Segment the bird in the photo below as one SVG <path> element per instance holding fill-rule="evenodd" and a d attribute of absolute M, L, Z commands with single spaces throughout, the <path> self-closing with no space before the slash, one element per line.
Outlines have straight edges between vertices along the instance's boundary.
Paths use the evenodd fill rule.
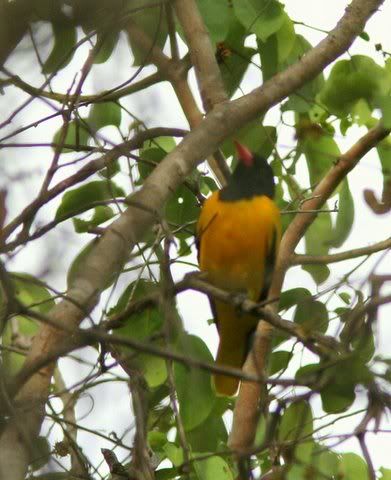
<path fill-rule="evenodd" d="M 200 271 L 206 273 L 206 278 L 211 284 L 234 294 L 243 295 L 253 301 L 259 302 L 266 299 L 270 286 L 281 236 L 281 222 L 279 209 L 274 201 L 275 189 L 273 170 L 264 158 L 240 143 L 235 142 L 238 163 L 226 185 L 206 199 L 202 206 L 196 229 L 196 238 Z M 212 311 L 219 335 L 219 344 L 216 359 L 217 366 L 241 368 L 251 345 L 251 341 L 259 319 L 252 315 L 243 313 L 234 305 L 209 297 Z M 234 396 L 239 388 L 239 379 L 218 373 L 212 377 L 216 393 L 222 396 Z"/>

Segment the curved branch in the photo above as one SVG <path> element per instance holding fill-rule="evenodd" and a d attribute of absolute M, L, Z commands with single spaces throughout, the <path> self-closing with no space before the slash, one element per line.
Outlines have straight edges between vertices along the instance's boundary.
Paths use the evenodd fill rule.
<path fill-rule="evenodd" d="M 361 138 L 345 153 L 340 156 L 337 162 L 329 171 L 320 182 L 314 190 L 311 198 L 306 201 L 302 208 L 302 212 L 314 211 L 305 215 L 297 214 L 290 224 L 285 233 L 281 242 L 278 260 L 274 276 L 273 283 L 270 294 L 277 298 L 281 290 L 283 279 L 290 262 L 294 250 L 308 228 L 315 219 L 317 215 L 316 210 L 321 208 L 336 188 L 351 170 L 355 167 L 365 154 L 378 144 L 382 140 L 389 135 L 390 131 L 379 124 L 370 130 Z"/>
<path fill-rule="evenodd" d="M 334 254 L 326 255 L 310 255 L 294 254 L 291 259 L 290 264 L 292 265 L 319 264 L 326 264 L 339 262 L 348 260 L 356 258 L 361 256 L 370 255 L 377 252 L 391 248 L 391 238 L 387 239 L 379 242 L 369 246 L 350 250 Z"/>
<path fill-rule="evenodd" d="M 279 298 L 286 271 L 289 267 L 292 255 L 297 245 L 307 229 L 317 216 L 316 212 L 327 200 L 339 184 L 367 152 L 388 135 L 391 131 L 384 129 L 380 124 L 372 129 L 350 148 L 345 154 L 341 155 L 338 161 L 325 176 L 314 190 L 311 198 L 303 204 L 302 210 L 289 225 L 282 239 L 277 262 L 268 298 L 272 299 Z M 252 446 L 255 436 L 260 403 L 266 401 L 265 389 L 259 384 L 243 382 L 240 389 L 240 394 L 235 408 L 233 426 L 230 438 L 229 445 L 232 449 L 245 452 Z M 264 321 L 260 321 L 257 328 L 256 340 L 244 366 L 244 371 L 250 374 L 259 373 L 265 373 L 266 367 L 273 331 L 273 325 Z M 276 304 L 271 307 L 276 311 Z M 263 403 L 261 409 L 266 408 Z M 304 216 L 302 213 L 309 211 Z M 344 15 L 348 15 L 349 11 Z"/>
<path fill-rule="evenodd" d="M 38 88 L 31 85 L 22 80 L 19 76 L 13 75 L 5 69 L 2 69 L 10 75 L 8 79 L 0 81 L 0 86 L 5 86 L 12 85 L 19 88 L 32 96 L 47 98 L 62 103 L 74 101 L 77 104 L 84 104 L 106 102 L 114 101 L 131 94 L 137 92 L 164 80 L 160 72 L 155 72 L 147 77 L 118 90 L 112 90 L 106 91 L 93 95 L 80 95 L 76 96 L 63 94 L 58 92 L 54 92 L 46 91 L 41 88 Z"/>

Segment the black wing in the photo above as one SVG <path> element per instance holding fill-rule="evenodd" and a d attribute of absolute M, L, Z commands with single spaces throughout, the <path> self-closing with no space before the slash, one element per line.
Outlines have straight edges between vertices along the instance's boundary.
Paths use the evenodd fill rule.
<path fill-rule="evenodd" d="M 276 229 L 273 229 L 273 235 L 271 243 L 265 261 L 264 283 L 263 288 L 258 299 L 259 302 L 266 300 L 271 283 L 276 261 L 277 247 L 277 233 Z"/>

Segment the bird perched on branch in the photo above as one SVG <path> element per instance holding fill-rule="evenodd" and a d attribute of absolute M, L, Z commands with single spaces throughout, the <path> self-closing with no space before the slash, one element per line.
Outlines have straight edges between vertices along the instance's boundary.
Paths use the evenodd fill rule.
<path fill-rule="evenodd" d="M 273 200 L 275 187 L 272 169 L 264 158 L 251 152 L 247 147 L 235 142 L 239 162 L 228 183 L 223 189 L 215 192 L 204 202 L 197 226 L 197 240 L 200 270 L 207 273 L 208 281 L 221 288 L 239 294 L 246 294 L 249 299 L 257 302 L 266 299 L 274 267 L 281 234 L 280 212 Z M 220 365 L 241 368 L 244 362 L 250 346 L 251 337 L 257 325 L 257 318 L 253 315 L 241 313 L 235 306 L 210 298 L 210 302 L 220 338 L 216 362 Z M 219 374 L 213 376 L 217 394 L 230 396 L 236 393 L 239 383 L 239 379 Z"/>

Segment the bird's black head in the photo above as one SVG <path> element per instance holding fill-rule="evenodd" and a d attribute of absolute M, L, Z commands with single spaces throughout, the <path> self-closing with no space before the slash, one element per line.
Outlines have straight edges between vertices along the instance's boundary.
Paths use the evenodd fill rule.
<path fill-rule="evenodd" d="M 255 196 L 266 196 L 270 198 L 274 197 L 275 188 L 273 172 L 270 166 L 263 157 L 252 153 L 249 149 L 235 141 L 239 162 L 233 173 L 231 178 L 228 183 L 220 192 L 220 199 L 223 201 L 231 201 L 249 199 Z"/>

